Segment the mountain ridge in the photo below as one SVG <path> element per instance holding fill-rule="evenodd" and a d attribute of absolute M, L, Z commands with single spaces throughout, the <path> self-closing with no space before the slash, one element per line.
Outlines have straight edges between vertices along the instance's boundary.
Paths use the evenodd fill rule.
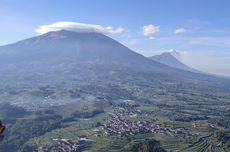
<path fill-rule="evenodd" d="M 62 31 L 49 32 L 45 34 L 37 36 L 0 47 L 0 74 L 2 81 L 6 83 L 13 80 L 12 84 L 19 82 L 24 82 L 31 80 L 30 82 L 48 83 L 52 82 L 69 81 L 75 77 L 93 76 L 97 76 L 101 74 L 108 75 L 106 72 L 111 71 L 125 71 L 124 69 L 131 71 L 152 71 L 159 73 L 175 70 L 169 67 L 157 62 L 151 60 L 131 50 L 125 46 L 109 37 L 101 33 L 89 32 L 76 32 L 61 30 Z"/>
<path fill-rule="evenodd" d="M 180 61 L 175 57 L 170 53 L 172 52 L 163 52 L 162 54 L 149 57 L 151 60 L 164 64 L 168 66 L 182 70 L 198 73 L 200 73 L 199 71 L 192 68 L 186 65 Z"/>
<path fill-rule="evenodd" d="M 75 32 L 62 30 L 60 31 L 48 32 L 48 33 L 27 39 L 11 44 L 0 47 L 0 82 L 14 85 L 15 83 L 22 84 L 32 84 L 57 83 L 66 82 L 71 83 L 73 79 L 85 80 L 86 78 L 101 81 L 110 77 L 111 81 L 115 80 L 117 78 L 112 73 L 120 73 L 119 76 L 124 77 L 129 73 L 131 76 L 135 74 L 141 75 L 145 74 L 153 77 L 160 82 L 161 81 L 178 81 L 178 79 L 192 83 L 196 81 L 206 81 L 209 79 L 216 79 L 216 78 L 174 68 L 152 60 L 139 54 L 120 43 L 103 34 L 94 32 Z"/>

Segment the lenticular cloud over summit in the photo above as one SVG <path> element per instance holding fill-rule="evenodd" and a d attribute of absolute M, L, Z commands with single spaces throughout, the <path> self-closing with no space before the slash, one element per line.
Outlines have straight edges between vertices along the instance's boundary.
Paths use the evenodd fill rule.
<path fill-rule="evenodd" d="M 93 24 L 89 24 L 74 22 L 57 22 L 52 24 L 44 25 L 40 26 L 39 28 L 35 30 L 38 34 L 43 34 L 51 31 L 55 31 L 62 30 L 62 29 L 74 31 L 79 32 L 95 32 L 107 34 L 119 34 L 124 32 L 124 29 L 121 27 L 115 28 L 111 26 L 105 26 Z"/>

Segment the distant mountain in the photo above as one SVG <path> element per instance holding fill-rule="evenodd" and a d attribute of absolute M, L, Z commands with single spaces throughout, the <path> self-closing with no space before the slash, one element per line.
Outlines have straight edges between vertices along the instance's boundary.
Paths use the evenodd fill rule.
<path fill-rule="evenodd" d="M 164 64 L 171 67 L 187 71 L 195 72 L 199 72 L 199 71 L 189 67 L 189 66 L 186 65 L 181 62 L 169 52 L 165 52 L 159 55 L 156 55 L 149 58 L 152 59 L 154 61 Z"/>
<path fill-rule="evenodd" d="M 7 80 L 13 81 L 19 83 L 27 81 L 36 82 L 69 81 L 70 78 L 88 76 L 94 75 L 97 76 L 108 70 L 112 71 L 115 70 L 122 70 L 127 69 L 137 71 L 153 71 L 157 73 L 172 71 L 174 70 L 164 65 L 149 59 L 135 52 L 118 42 L 100 33 L 90 32 L 75 32 L 63 30 L 50 32 L 45 34 L 0 47 L 0 81 L 5 80 L 2 82 L 8 82 Z M 99 71 L 103 69 L 103 72 Z"/>
<path fill-rule="evenodd" d="M 59 64 L 68 62 L 69 63 L 73 62 L 76 63 L 85 63 L 102 64 L 123 66 L 125 67 L 142 68 L 147 69 L 151 67 L 158 69 L 163 66 L 157 62 L 153 62 L 141 55 L 131 50 L 125 46 L 114 40 L 108 37 L 103 34 L 92 32 L 75 32 L 62 30 L 60 31 L 50 32 L 40 36 L 38 36 L 24 40 L 8 45 L 0 47 L 0 64 L 2 65 L 6 64 L 6 65 L 26 63 L 39 63 L 53 64 L 55 63 Z"/>
<path fill-rule="evenodd" d="M 49 32 L 45 34 L 0 47 L 0 84 L 3 86 L 12 86 L 16 87 L 23 86 L 39 85 L 40 86 L 48 84 L 55 85 L 59 85 L 63 88 L 63 84 L 70 85 L 83 83 L 87 84 L 91 83 L 100 84 L 97 82 L 110 83 L 139 82 L 135 80 L 143 80 L 146 84 L 150 81 L 158 83 L 178 82 L 180 81 L 193 83 L 199 81 L 210 83 L 209 79 L 214 79 L 216 82 L 216 78 L 191 72 L 192 70 L 182 64 L 169 55 L 164 55 L 165 61 L 168 57 L 168 65 L 163 62 L 159 63 L 159 60 L 152 60 L 141 55 L 131 50 L 125 46 L 109 37 L 101 33 L 89 32 L 77 32 L 62 30 L 59 31 Z M 175 64 L 178 69 L 170 67 Z M 188 71 L 184 71 L 184 69 L 189 69 Z"/>

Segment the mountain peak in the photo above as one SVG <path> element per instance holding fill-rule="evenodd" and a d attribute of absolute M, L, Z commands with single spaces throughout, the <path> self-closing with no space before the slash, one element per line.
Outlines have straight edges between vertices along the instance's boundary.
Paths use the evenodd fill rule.
<path fill-rule="evenodd" d="M 90 31 L 86 32 L 88 31 L 75 31 L 63 29 L 55 31 L 52 31 L 48 32 L 42 35 L 56 34 L 64 35 L 73 34 L 91 34 L 104 35 L 103 33 L 96 32 Z"/>
<path fill-rule="evenodd" d="M 175 58 L 172 54 L 171 52 L 163 52 L 163 53 L 159 55 L 167 57 Z"/>
<path fill-rule="evenodd" d="M 173 50 L 169 52 L 163 52 L 162 54 L 153 56 L 149 58 L 157 62 L 164 64 L 168 66 L 182 70 L 193 72 L 198 72 L 198 71 L 191 68 L 184 64 L 176 58 L 173 54 L 175 52 L 177 52 Z"/>
<path fill-rule="evenodd" d="M 57 39 L 67 38 L 66 37 L 68 33 L 68 31 L 67 31 L 63 29 L 64 30 L 57 31 L 53 31 L 46 33 L 40 36 L 45 37 L 47 37 Z"/>
<path fill-rule="evenodd" d="M 57 39 L 67 38 L 74 37 L 81 35 L 81 36 L 84 35 L 101 35 L 101 36 L 105 34 L 94 32 L 89 32 L 81 31 L 83 32 L 79 31 L 72 31 L 63 29 L 61 30 L 55 31 L 51 31 L 46 33 L 42 35 L 39 36 L 42 37 L 47 37 Z"/>
<path fill-rule="evenodd" d="M 120 43 L 105 35 L 101 33 L 93 32 L 79 32 L 64 30 L 60 30 L 58 31 L 53 31 L 37 36 L 14 43 L 4 47 L 0 47 L 0 52 L 1 52 L 9 56 L 6 57 L 2 56 L 0 58 L 0 63 L 7 65 L 12 64 L 16 65 L 19 63 L 25 63 L 28 68 L 30 68 L 28 62 L 31 65 L 35 65 L 39 63 L 39 66 L 48 71 L 43 65 L 49 66 L 56 67 L 56 65 L 86 65 L 91 64 L 101 66 L 112 66 L 136 69 L 144 69 L 146 70 L 153 69 L 157 71 L 168 67 L 156 62 L 154 62 L 135 52 Z"/>

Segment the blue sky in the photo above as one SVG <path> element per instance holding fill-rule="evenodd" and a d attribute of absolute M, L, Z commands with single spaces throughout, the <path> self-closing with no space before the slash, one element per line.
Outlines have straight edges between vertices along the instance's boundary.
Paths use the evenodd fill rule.
<path fill-rule="evenodd" d="M 165 51 L 174 50 L 178 51 L 178 57 L 187 64 L 195 68 L 208 72 L 230 76 L 230 1 L 228 0 L 140 0 L 66 0 L 61 0 L 0 0 L 0 21 L 1 19 L 0 30 L 1 36 L 0 45 L 6 44 L 37 35 L 36 29 L 38 30 L 40 26 L 53 24 L 59 22 L 75 22 L 95 28 L 91 25 L 100 25 L 103 32 L 107 30 L 106 34 L 126 45 L 132 49 L 146 56 L 150 56 Z M 109 31 L 105 28 L 109 26 L 113 28 Z M 113 32 L 119 28 L 123 29 L 119 32 Z"/>

